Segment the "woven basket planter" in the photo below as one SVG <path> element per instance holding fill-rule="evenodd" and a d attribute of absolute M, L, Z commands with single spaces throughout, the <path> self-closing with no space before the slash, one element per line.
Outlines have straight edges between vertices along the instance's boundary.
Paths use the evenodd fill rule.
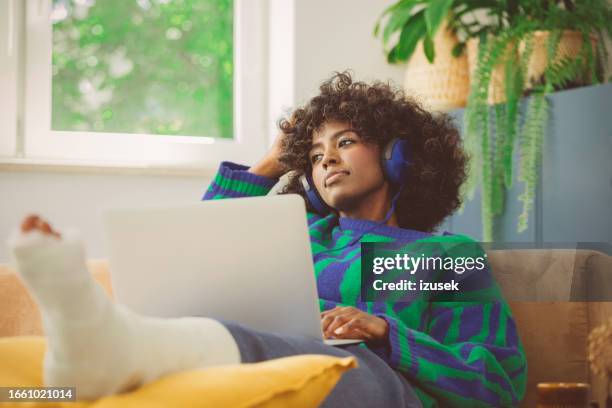
<path fill-rule="evenodd" d="M 426 109 L 434 111 L 449 111 L 453 109 L 465 107 L 469 90 L 469 80 L 467 56 L 463 53 L 460 57 L 455 58 L 451 54 L 452 49 L 458 42 L 457 37 L 444 26 L 439 30 L 434 39 L 434 46 L 437 53 L 433 64 L 428 61 L 424 54 L 422 40 L 417 46 L 413 55 L 409 61 L 405 73 L 404 88 L 407 94 L 414 96 L 421 101 Z"/>
<path fill-rule="evenodd" d="M 540 79 L 544 73 L 547 63 L 546 42 L 549 36 L 549 31 L 538 31 L 534 33 L 534 49 L 528 65 L 527 73 L 527 77 L 529 81 L 528 86 L 530 87 Z M 583 41 L 581 33 L 576 31 L 564 30 L 557 52 L 557 55 L 554 60 L 556 62 L 563 58 L 567 57 L 574 58 L 578 56 L 581 50 Z M 593 34 L 591 37 L 591 44 L 594 51 L 598 40 Z M 587 84 L 589 81 L 589 73 L 585 72 L 585 77 L 581 79 Z M 524 42 L 518 47 L 521 53 L 524 48 Z"/>
<path fill-rule="evenodd" d="M 528 83 L 525 89 L 529 90 L 535 83 L 539 81 L 544 73 L 547 63 L 547 59 L 546 42 L 549 35 L 549 31 L 535 31 L 533 39 L 533 50 L 527 68 L 527 73 Z M 578 56 L 581 50 L 582 44 L 582 37 L 580 33 L 575 31 L 565 30 L 560 41 L 555 60 L 556 61 L 566 57 L 574 58 Z M 496 104 L 505 102 L 504 79 L 504 66 L 501 62 L 494 69 L 491 75 L 491 81 L 489 85 L 488 104 Z M 470 76 L 472 76 L 477 64 L 479 38 L 471 38 L 467 41 L 466 50 Z M 591 36 L 591 41 L 594 50 L 597 42 L 596 36 Z M 518 48 L 520 53 L 524 52 L 525 45 L 522 41 Z M 512 44 L 508 44 L 507 53 L 511 52 Z M 588 82 L 588 75 L 585 81 Z M 507 54 L 504 58 L 508 58 Z"/>

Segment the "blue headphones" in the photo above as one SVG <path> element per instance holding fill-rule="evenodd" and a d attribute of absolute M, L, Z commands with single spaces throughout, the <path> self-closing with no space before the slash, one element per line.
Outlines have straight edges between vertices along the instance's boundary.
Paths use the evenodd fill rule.
<path fill-rule="evenodd" d="M 401 188 L 409 166 L 411 164 L 408 143 L 405 139 L 394 138 L 388 143 L 383 151 L 382 158 L 382 166 L 385 176 L 393 186 Z M 299 177 L 303 187 L 308 201 L 318 214 L 325 215 L 331 212 L 332 208 L 327 205 L 318 192 L 312 179 L 311 174 L 308 173 Z"/>

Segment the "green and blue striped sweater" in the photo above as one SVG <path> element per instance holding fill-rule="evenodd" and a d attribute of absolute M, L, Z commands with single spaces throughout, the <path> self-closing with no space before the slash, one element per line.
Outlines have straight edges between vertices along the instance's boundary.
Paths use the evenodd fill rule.
<path fill-rule="evenodd" d="M 524 394 L 526 382 L 526 360 L 509 307 L 502 297 L 486 302 L 434 302 L 417 299 L 408 303 L 363 302 L 360 297 L 361 265 L 361 242 L 410 242 L 429 239 L 433 234 L 384 225 L 371 221 L 346 218 L 331 215 L 324 217 L 308 212 L 308 221 L 321 311 L 328 310 L 338 305 L 355 307 L 385 319 L 389 325 L 389 345 L 371 348 L 393 368 L 403 374 L 415 388 L 424 406 L 490 407 L 516 406 Z M 246 166 L 223 161 L 217 174 L 204 196 L 204 200 L 266 195 L 277 181 L 250 173 Z M 474 241 L 462 235 L 446 235 L 435 239 Z"/>

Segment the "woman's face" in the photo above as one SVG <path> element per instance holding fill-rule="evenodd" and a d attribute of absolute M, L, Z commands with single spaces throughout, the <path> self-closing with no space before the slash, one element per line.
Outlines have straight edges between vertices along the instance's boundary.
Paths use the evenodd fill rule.
<path fill-rule="evenodd" d="M 328 205 L 341 212 L 351 211 L 368 203 L 370 199 L 378 198 L 382 192 L 386 195 L 388 187 L 381 168 L 380 159 L 380 148 L 373 144 L 366 144 L 347 122 L 327 122 L 317 131 L 313 132 L 312 148 L 309 153 L 309 159 L 312 166 L 312 177 L 319 194 Z"/>

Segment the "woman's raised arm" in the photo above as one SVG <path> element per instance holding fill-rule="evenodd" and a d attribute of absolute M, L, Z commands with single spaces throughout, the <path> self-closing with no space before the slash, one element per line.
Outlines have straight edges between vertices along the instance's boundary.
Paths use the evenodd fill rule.
<path fill-rule="evenodd" d="M 281 145 L 284 134 L 280 132 L 271 148 L 257 164 L 251 167 L 229 162 L 222 162 L 217 173 L 203 197 L 203 200 L 207 200 L 244 197 L 261 196 L 266 195 L 278 181 L 279 177 L 283 175 L 286 171 L 285 167 L 280 163 L 279 159 L 281 151 Z"/>
<path fill-rule="evenodd" d="M 287 170 L 283 164 L 279 160 L 281 152 L 282 144 L 285 134 L 280 130 L 273 144 L 269 150 L 260 161 L 248 170 L 250 173 L 274 179 L 280 178 Z"/>

